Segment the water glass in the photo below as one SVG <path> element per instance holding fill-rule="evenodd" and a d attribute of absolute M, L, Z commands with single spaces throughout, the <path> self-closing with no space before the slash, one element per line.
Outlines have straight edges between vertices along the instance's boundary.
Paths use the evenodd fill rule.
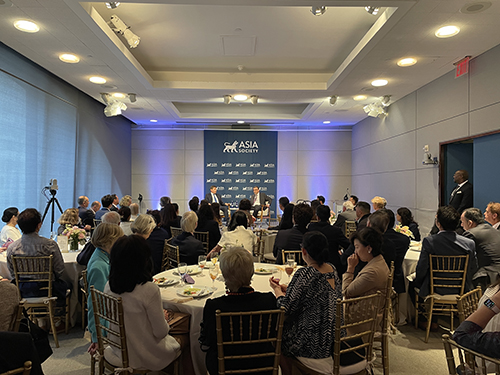
<path fill-rule="evenodd" d="M 204 255 L 200 255 L 198 258 L 198 264 L 201 269 L 201 273 L 197 276 L 200 277 L 204 277 L 203 272 L 204 269 L 206 264 L 206 258 L 208 258 Z"/>
<path fill-rule="evenodd" d="M 178 266 L 178 273 L 181 278 L 181 285 L 184 285 L 184 281 L 183 277 L 187 272 L 187 263 L 179 263 Z"/>

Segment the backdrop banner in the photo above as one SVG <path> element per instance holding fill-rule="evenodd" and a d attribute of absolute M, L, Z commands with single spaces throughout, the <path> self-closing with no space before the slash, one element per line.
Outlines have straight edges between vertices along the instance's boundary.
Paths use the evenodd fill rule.
<path fill-rule="evenodd" d="M 218 192 L 222 197 L 224 203 L 230 203 L 232 207 L 237 207 L 241 199 L 246 198 L 250 199 L 253 193 L 253 187 L 257 186 L 272 199 L 271 214 L 275 215 L 276 207 L 277 151 L 277 132 L 241 131 L 204 131 L 204 162 L 205 194 L 209 192 L 210 186 L 214 185 L 218 187 Z"/>

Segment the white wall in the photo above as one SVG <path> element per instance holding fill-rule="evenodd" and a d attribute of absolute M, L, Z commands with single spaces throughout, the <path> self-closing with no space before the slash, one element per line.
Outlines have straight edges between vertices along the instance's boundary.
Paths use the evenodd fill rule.
<path fill-rule="evenodd" d="M 192 196 L 204 197 L 204 160 L 203 131 L 171 130 L 148 130 L 134 129 L 132 133 L 132 194 L 134 198 L 140 193 L 144 196 L 143 208 L 157 208 L 161 196 L 166 195 L 179 204 L 181 213 L 188 209 L 187 203 Z M 308 132 L 292 131 L 283 131 L 278 133 L 278 166 L 277 197 L 285 195 L 293 200 L 302 199 L 312 199 L 321 193 L 330 201 L 342 198 L 347 188 L 351 186 L 351 131 L 312 131 Z"/>
<path fill-rule="evenodd" d="M 497 69 L 497 62 L 500 57 L 500 45 L 471 61 L 470 74 L 454 79 L 454 72 L 450 72 L 390 105 L 388 118 L 382 119 L 368 118 L 353 126 L 352 143 L 352 177 L 353 191 L 361 200 L 370 201 L 376 194 L 385 197 L 388 201 L 388 207 L 394 210 L 402 206 L 410 208 L 420 225 L 422 234 L 427 234 L 432 226 L 438 203 L 438 166 L 422 165 L 423 153 L 422 149 L 427 143 L 433 156 L 439 156 L 439 143 L 500 129 L 499 123 L 500 113 L 500 76 Z"/>

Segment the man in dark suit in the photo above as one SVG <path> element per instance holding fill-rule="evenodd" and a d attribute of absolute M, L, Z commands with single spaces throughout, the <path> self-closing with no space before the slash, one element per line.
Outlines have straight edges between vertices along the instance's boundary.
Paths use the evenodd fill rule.
<path fill-rule="evenodd" d="M 459 170 L 455 172 L 453 177 L 454 181 L 457 185 L 452 192 L 449 201 L 449 205 L 456 209 L 459 215 L 463 212 L 466 208 L 473 207 L 473 188 L 472 184 L 468 180 L 469 178 L 467 170 Z"/>
<path fill-rule="evenodd" d="M 345 268 L 340 259 L 339 250 L 339 246 L 346 250 L 349 246 L 350 242 L 338 227 L 330 225 L 329 221 L 330 215 L 330 208 L 326 205 L 320 205 L 316 211 L 319 222 L 310 223 L 308 227 L 308 231 L 318 231 L 324 234 L 327 239 L 329 247 L 329 253 L 328 262 L 334 265 L 340 278 L 345 271 Z"/>
<path fill-rule="evenodd" d="M 469 255 L 469 263 L 466 275 L 465 293 L 473 289 L 472 278 L 477 268 L 476 265 L 475 246 L 474 241 L 458 234 L 454 231 L 457 227 L 460 221 L 460 217 L 456 210 L 450 206 L 445 206 L 438 209 L 436 217 L 436 226 L 440 229 L 438 233 L 423 239 L 421 252 L 416 269 L 416 276 L 410 288 L 416 287 L 420 288 L 419 295 L 424 299 L 430 292 L 430 260 L 429 255 L 443 255 L 447 256 L 460 255 Z M 435 290 L 436 293 L 449 293 L 449 289 L 440 289 L 438 286 Z M 457 293 L 459 291 L 457 286 Z"/>
<path fill-rule="evenodd" d="M 342 213 L 338 215 L 337 219 L 333 225 L 340 228 L 343 234 L 344 232 L 345 235 L 345 222 L 348 221 L 356 221 L 357 219 L 356 211 L 354 210 L 354 206 L 352 202 L 348 200 L 343 203 L 343 211 Z"/>
<path fill-rule="evenodd" d="M 268 230 L 280 230 L 289 229 L 293 227 L 293 220 L 292 215 L 294 204 L 289 202 L 288 197 L 284 196 L 279 198 L 279 207 L 283 213 L 280 221 L 278 226 L 274 227 L 269 227 Z"/>
<path fill-rule="evenodd" d="M 264 193 L 259 191 L 259 187 L 254 185 L 253 189 L 253 193 L 254 193 L 250 199 L 252 206 L 253 211 L 253 215 L 256 219 L 261 209 L 264 210 L 270 206 L 273 200 Z"/>
<path fill-rule="evenodd" d="M 282 254 L 282 250 L 300 250 L 303 236 L 308 231 L 307 226 L 310 222 L 313 216 L 313 212 L 311 207 L 303 202 L 294 206 L 292 216 L 293 214 L 293 219 L 294 225 L 291 229 L 281 230 L 277 233 L 273 249 L 273 254 L 276 258 L 276 264 L 283 264 Z"/>
<path fill-rule="evenodd" d="M 462 227 L 465 229 L 464 236 L 471 239 L 475 242 L 476 253 L 478 265 L 478 269 L 473 278 L 473 283 L 475 286 L 480 285 L 484 291 L 486 287 L 497 280 L 500 273 L 500 232 L 489 225 L 485 221 L 480 210 L 476 208 L 468 208 L 462 213 L 461 218 Z"/>
<path fill-rule="evenodd" d="M 81 220 L 81 221 L 84 226 L 89 225 L 93 228 L 93 222 L 95 215 L 93 211 L 88 209 L 89 201 L 88 197 L 84 196 L 80 196 L 78 199 L 78 204 L 79 216 Z"/>
<path fill-rule="evenodd" d="M 118 206 L 119 202 L 119 199 L 117 195 L 115 194 L 111 194 L 112 198 L 113 198 L 112 205 L 109 207 L 110 211 L 117 211 L 119 210 Z"/>
<path fill-rule="evenodd" d="M 228 209 L 229 203 L 224 203 L 220 194 L 217 193 L 217 187 L 213 184 L 210 188 L 210 193 L 206 193 L 205 200 L 209 202 L 209 204 L 214 203 L 219 203 L 220 205 L 220 210 L 223 211 L 224 216 L 227 221 L 229 217 L 228 213 Z"/>
<path fill-rule="evenodd" d="M 367 226 L 368 218 L 370 215 L 370 205 L 366 202 L 361 201 L 357 203 L 356 208 L 356 214 L 357 218 L 356 222 L 357 232 Z"/>
<path fill-rule="evenodd" d="M 500 230 L 500 203 L 494 202 L 490 202 L 487 206 L 484 215 L 487 222 L 492 225 L 493 228 L 498 229 Z"/>
<path fill-rule="evenodd" d="M 101 220 L 103 215 L 110 211 L 110 207 L 112 206 L 113 202 L 113 196 L 108 194 L 108 195 L 103 196 L 101 199 L 102 206 L 100 210 L 96 212 L 95 217 L 96 220 Z"/>

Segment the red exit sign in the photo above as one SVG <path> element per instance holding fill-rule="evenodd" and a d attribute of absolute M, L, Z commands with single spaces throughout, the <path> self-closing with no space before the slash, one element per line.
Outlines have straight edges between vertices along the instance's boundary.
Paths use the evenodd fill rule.
<path fill-rule="evenodd" d="M 466 56 L 465 58 L 459 61 L 454 64 L 456 67 L 455 78 L 457 78 L 463 75 L 468 73 L 469 69 L 469 66 L 470 56 Z"/>

